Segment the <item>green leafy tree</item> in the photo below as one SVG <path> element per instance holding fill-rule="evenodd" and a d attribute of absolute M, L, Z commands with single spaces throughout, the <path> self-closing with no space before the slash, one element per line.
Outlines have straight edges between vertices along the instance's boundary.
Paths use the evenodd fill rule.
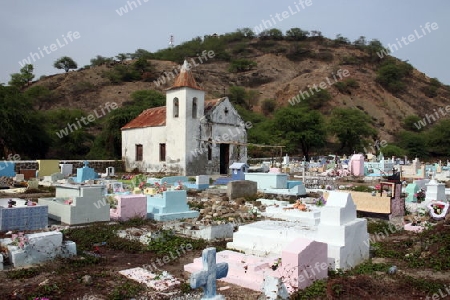
<path fill-rule="evenodd" d="M 351 153 L 362 150 L 362 146 L 365 145 L 364 140 L 367 138 L 371 138 L 375 140 L 377 132 L 371 125 L 371 120 L 369 116 L 357 109 L 349 108 L 335 108 L 332 112 L 328 127 L 331 134 L 335 135 L 341 144 L 340 151 L 348 150 Z"/>
<path fill-rule="evenodd" d="M 274 131 L 276 131 L 278 136 L 282 138 L 286 147 L 286 152 L 294 152 L 301 150 L 307 161 L 310 159 L 310 154 L 313 148 L 324 146 L 326 139 L 326 134 L 325 123 L 323 117 L 319 112 L 303 107 L 286 107 L 276 111 L 274 118 Z"/>
<path fill-rule="evenodd" d="M 247 59 L 236 59 L 231 61 L 230 65 L 228 70 L 231 72 L 243 72 L 251 70 L 258 65 L 257 64 L 257 63 L 251 60 Z"/>
<path fill-rule="evenodd" d="M 50 145 L 50 141 L 49 137 L 45 132 L 42 125 L 46 121 L 39 112 L 34 110 L 30 99 L 13 87 L 6 86 L 0 86 L 0 153 L 4 158 L 9 153 L 19 154 L 23 159 L 28 158 L 34 159 L 39 158 L 45 158 L 46 153 Z"/>
<path fill-rule="evenodd" d="M 27 85 L 29 85 L 35 76 L 33 73 L 34 69 L 33 65 L 31 64 L 26 64 L 25 66 L 20 69 L 20 73 L 15 73 L 11 74 L 11 80 L 9 81 L 9 85 L 13 86 L 20 89 Z"/>
<path fill-rule="evenodd" d="M 348 38 L 344 37 L 340 34 L 337 34 L 335 40 L 334 38 L 334 43 L 338 45 L 345 45 L 350 44 L 350 40 Z"/>
<path fill-rule="evenodd" d="M 91 59 L 90 62 L 92 66 L 98 66 L 110 63 L 113 61 L 111 58 L 100 56 L 102 55 L 97 55 L 96 57 Z"/>
<path fill-rule="evenodd" d="M 354 45 L 361 48 L 365 48 L 363 47 L 366 46 L 367 43 L 366 38 L 365 36 L 361 36 L 353 42 Z"/>
<path fill-rule="evenodd" d="M 398 146 L 406 150 L 408 157 L 417 157 L 423 159 L 429 157 L 429 152 L 427 149 L 427 139 L 424 133 L 413 132 L 407 131 L 401 131 L 397 136 Z"/>
<path fill-rule="evenodd" d="M 292 28 L 286 31 L 286 38 L 290 40 L 297 41 L 299 41 L 307 39 L 309 32 L 307 31 L 305 31 L 299 28 Z"/>
<path fill-rule="evenodd" d="M 116 57 L 117 60 L 121 62 L 123 62 L 128 59 L 129 55 L 125 53 L 119 53 Z"/>
<path fill-rule="evenodd" d="M 54 97 L 52 93 L 47 87 L 40 85 L 36 85 L 31 87 L 30 87 L 24 91 L 24 95 L 30 99 L 32 103 L 40 109 L 51 102 L 54 98 Z"/>
<path fill-rule="evenodd" d="M 84 122 L 78 120 L 86 120 L 86 114 L 82 111 L 78 109 L 56 109 L 54 110 L 47 110 L 44 114 L 46 121 L 46 131 L 52 140 L 52 146 L 50 150 L 47 154 L 48 158 L 54 158 L 63 157 L 67 159 L 84 159 L 89 151 L 93 143 L 95 137 L 89 133 L 89 130 L 96 122 Z"/>
<path fill-rule="evenodd" d="M 261 107 L 263 114 L 267 116 L 268 115 L 274 112 L 274 111 L 276 107 L 276 103 L 275 99 L 266 99 L 262 102 Z"/>
<path fill-rule="evenodd" d="M 153 57 L 152 53 L 146 50 L 142 49 L 138 49 L 133 53 L 129 54 L 130 58 L 133 59 L 137 59 L 141 58 L 148 59 L 152 59 Z"/>
<path fill-rule="evenodd" d="M 393 156 L 398 157 L 402 157 L 406 155 L 407 151 L 395 145 L 391 145 L 389 144 L 384 147 L 380 148 L 380 150 L 386 158 L 387 157 L 391 157 Z"/>
<path fill-rule="evenodd" d="M 395 94 L 402 92 L 406 89 L 406 85 L 403 79 L 408 76 L 412 73 L 413 67 L 409 63 L 403 62 L 398 62 L 391 60 L 385 59 L 385 63 L 377 70 L 377 74 L 376 81 L 389 91 Z"/>
<path fill-rule="evenodd" d="M 65 56 L 60 58 L 55 61 L 53 66 L 58 69 L 62 69 L 65 70 L 66 74 L 70 69 L 75 69 L 77 68 L 77 64 L 72 58 Z"/>
<path fill-rule="evenodd" d="M 385 48 L 379 40 L 375 39 L 372 39 L 365 48 L 365 50 L 369 55 L 369 61 L 374 62 L 380 62 L 381 60 L 385 55 L 384 53 L 388 54 L 390 53 L 390 49 L 389 48 Z"/>
<path fill-rule="evenodd" d="M 405 117 L 402 122 L 402 128 L 409 131 L 418 132 L 424 129 L 421 126 L 419 127 L 415 125 L 422 119 L 416 115 L 409 115 Z"/>
<path fill-rule="evenodd" d="M 450 119 L 442 119 L 434 126 L 429 130 L 429 134 L 427 134 L 428 138 L 428 143 L 429 149 L 432 155 L 437 156 L 450 156 L 450 149 L 448 146 L 448 141 L 450 141 Z"/>

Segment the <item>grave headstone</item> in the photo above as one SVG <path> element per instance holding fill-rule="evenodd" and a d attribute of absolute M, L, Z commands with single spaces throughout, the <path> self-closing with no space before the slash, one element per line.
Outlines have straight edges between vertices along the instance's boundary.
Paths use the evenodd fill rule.
<path fill-rule="evenodd" d="M 221 300 L 226 298 L 221 295 L 216 295 L 216 280 L 226 277 L 228 273 L 228 263 L 222 263 L 216 264 L 216 248 L 211 247 L 203 250 L 202 254 L 202 258 L 203 270 L 199 272 L 192 274 L 190 278 L 190 284 L 191 288 L 195 289 L 201 287 L 204 289 L 204 294 L 202 299 L 208 299 Z"/>
<path fill-rule="evenodd" d="M 419 188 L 417 184 L 413 183 L 409 184 L 408 184 L 405 189 L 405 193 L 407 194 L 405 201 L 408 202 L 417 202 L 417 193 L 419 190 Z"/>
<path fill-rule="evenodd" d="M 426 193 L 425 202 L 429 202 L 434 200 L 439 201 L 446 201 L 445 189 L 445 185 L 444 183 L 440 183 L 433 179 L 427 184 L 426 185 Z"/>
<path fill-rule="evenodd" d="M 68 164 L 64 163 L 59 165 L 60 167 L 60 172 L 64 175 L 62 176 L 67 177 L 71 175 L 72 175 L 73 171 L 73 164 Z"/>
<path fill-rule="evenodd" d="M 243 163 L 238 163 L 234 162 L 229 168 L 231 171 L 231 176 L 232 180 L 244 180 L 245 178 L 245 172 L 247 172 L 249 167 L 247 164 Z"/>
<path fill-rule="evenodd" d="M 98 178 L 98 174 L 94 171 L 94 169 L 89 167 L 89 162 L 85 161 L 83 162 L 84 166 L 81 168 L 77 168 L 77 176 L 75 181 L 78 183 L 82 183 L 88 180 L 92 180 Z"/>

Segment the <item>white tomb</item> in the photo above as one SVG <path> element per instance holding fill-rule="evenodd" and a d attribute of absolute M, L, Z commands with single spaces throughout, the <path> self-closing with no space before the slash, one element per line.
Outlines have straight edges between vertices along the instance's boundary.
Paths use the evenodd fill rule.
<path fill-rule="evenodd" d="M 57 231 L 50 232 L 45 232 L 29 234 L 26 234 L 21 237 L 16 237 L 15 240 L 8 238 L 0 240 L 0 244 L 8 249 L 8 257 L 11 264 L 15 267 L 20 267 L 39 263 L 59 257 L 68 257 L 76 255 L 76 244 L 71 241 L 63 241 L 62 233 Z"/>
<path fill-rule="evenodd" d="M 284 248 L 297 238 L 305 238 L 328 244 L 328 262 L 331 269 L 349 269 L 369 258 L 369 236 L 367 230 L 367 219 L 356 218 L 356 207 L 351 197 L 351 193 L 335 192 L 331 192 L 326 205 L 320 209 L 320 221 L 318 225 L 310 225 L 299 222 L 285 221 L 261 221 L 242 226 L 233 234 L 233 242 L 227 243 L 227 248 L 242 251 L 247 254 L 263 256 L 279 256 Z"/>
<path fill-rule="evenodd" d="M 428 183 L 426 185 L 426 190 L 425 203 L 427 204 L 432 201 L 446 201 L 447 199 L 445 193 L 445 185 L 446 184 L 437 182 L 434 178 Z"/>

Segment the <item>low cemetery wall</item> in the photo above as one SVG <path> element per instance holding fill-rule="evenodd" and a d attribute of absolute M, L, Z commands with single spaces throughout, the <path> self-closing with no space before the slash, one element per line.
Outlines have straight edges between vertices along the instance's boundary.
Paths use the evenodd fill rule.
<path fill-rule="evenodd" d="M 125 163 L 121 160 L 88 160 L 89 164 L 89 167 L 93 168 L 97 172 L 104 173 L 107 167 L 114 167 L 116 172 L 124 172 L 125 168 Z M 39 170 L 39 165 L 38 161 L 15 161 L 15 172 L 20 174 L 20 170 Z M 73 170 L 76 170 L 78 168 L 82 168 L 84 160 L 60 160 L 60 164 L 61 163 L 73 164 Z"/>

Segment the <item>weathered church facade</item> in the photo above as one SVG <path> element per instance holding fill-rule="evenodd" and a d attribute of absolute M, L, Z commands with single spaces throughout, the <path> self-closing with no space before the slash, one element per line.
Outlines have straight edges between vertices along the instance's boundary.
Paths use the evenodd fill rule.
<path fill-rule="evenodd" d="M 178 173 L 182 175 L 198 175 L 227 174 L 229 165 L 235 162 L 247 162 L 247 134 L 246 129 L 251 128 L 251 124 L 244 122 L 227 97 L 205 101 L 205 93 L 197 84 L 186 60 L 172 87 L 166 91 L 166 106 L 151 108 L 144 111 L 137 117 L 122 127 L 122 155 L 127 171 L 137 169 L 142 172 L 165 172 Z"/>

